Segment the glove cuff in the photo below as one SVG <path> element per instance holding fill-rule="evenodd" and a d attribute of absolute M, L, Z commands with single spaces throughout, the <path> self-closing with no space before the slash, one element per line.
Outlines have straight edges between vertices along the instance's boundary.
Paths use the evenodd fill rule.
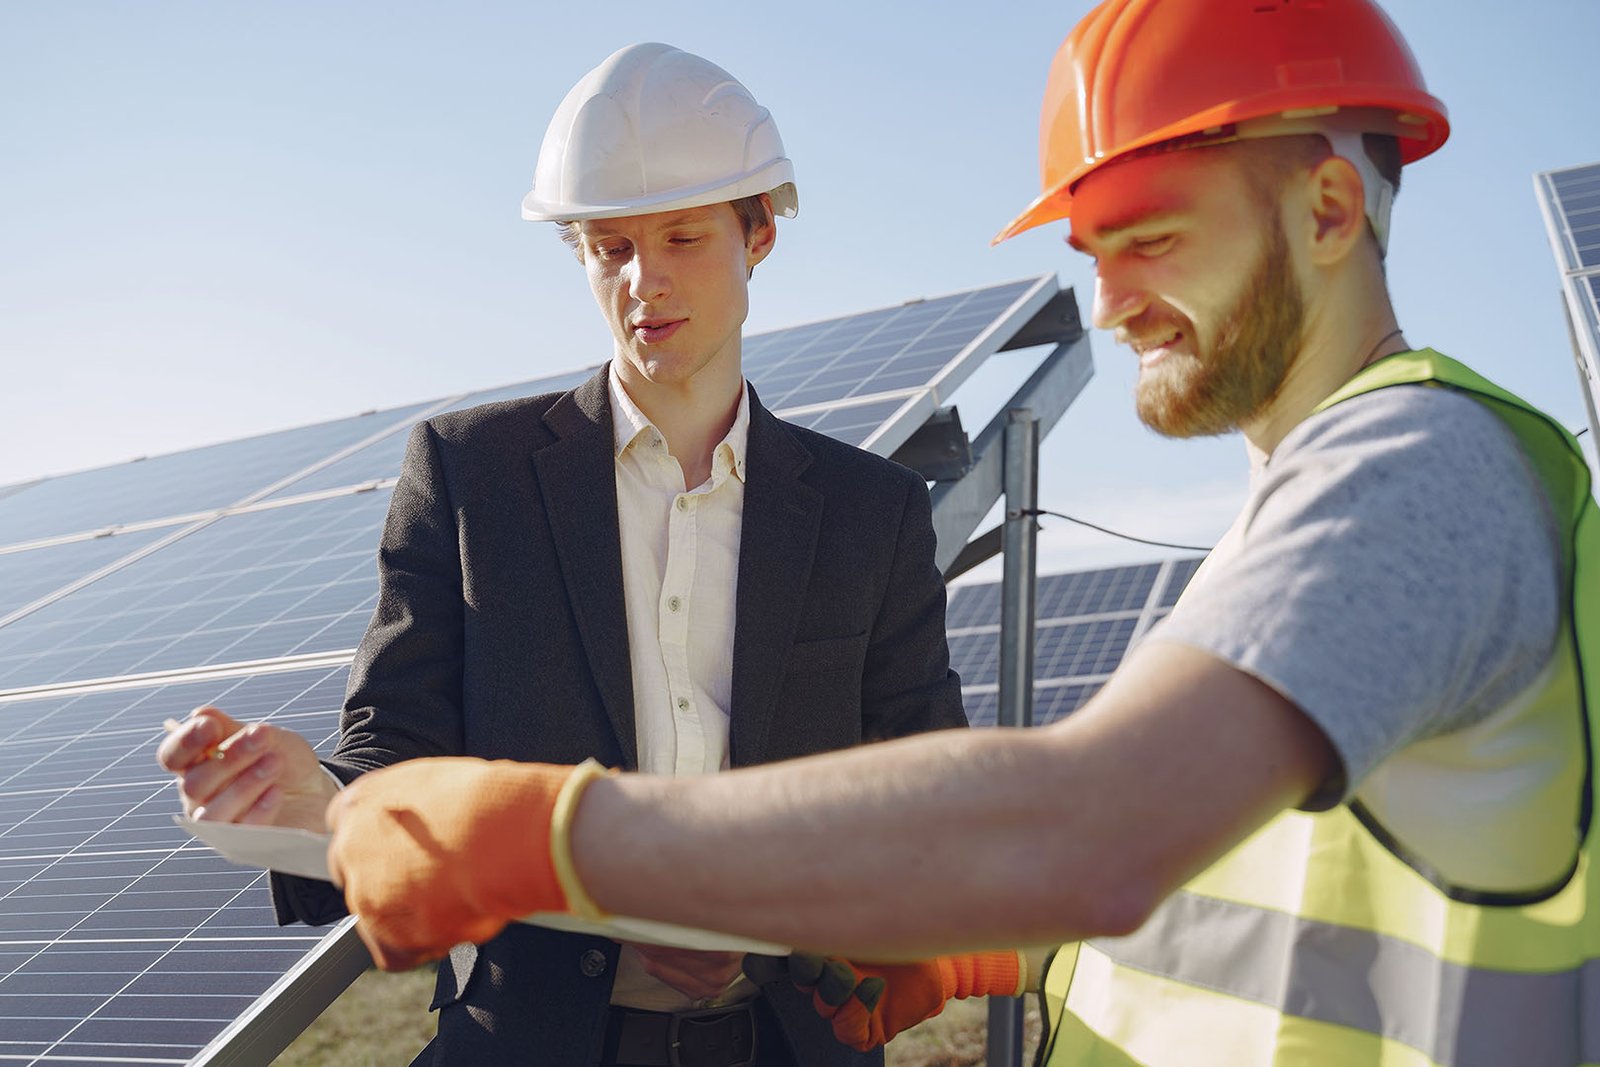
<path fill-rule="evenodd" d="M 611 773 L 591 757 L 574 768 L 559 790 L 552 809 L 549 838 L 550 856 L 554 872 L 570 913 L 590 921 L 600 921 L 610 918 L 594 901 L 582 885 L 577 875 L 571 852 L 571 828 L 578 804 L 587 787 L 597 779 Z"/>
<path fill-rule="evenodd" d="M 995 995 L 1004 996 L 1021 996 L 1025 992 L 1024 971 L 1019 953 L 1009 950 L 937 958 L 945 1000 Z"/>

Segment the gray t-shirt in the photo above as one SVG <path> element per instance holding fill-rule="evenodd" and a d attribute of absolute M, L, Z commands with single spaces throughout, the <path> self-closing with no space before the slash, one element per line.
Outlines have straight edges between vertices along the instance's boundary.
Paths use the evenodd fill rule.
<path fill-rule="evenodd" d="M 1412 385 L 1384 388 L 1341 403 L 1299 424 L 1253 476 L 1250 495 L 1240 516 L 1196 575 L 1178 607 L 1146 637 L 1196 647 L 1258 678 L 1291 700 L 1326 732 L 1344 767 L 1305 807 L 1315 811 L 1346 800 L 1380 761 L 1409 744 L 1473 724 L 1530 685 L 1550 658 L 1558 628 L 1561 594 L 1559 541 L 1541 482 L 1503 421 L 1476 400 L 1444 388 Z"/>

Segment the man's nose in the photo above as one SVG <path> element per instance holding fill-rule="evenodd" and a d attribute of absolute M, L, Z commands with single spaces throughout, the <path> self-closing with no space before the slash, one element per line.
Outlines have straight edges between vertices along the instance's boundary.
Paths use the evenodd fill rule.
<path fill-rule="evenodd" d="M 637 301 L 645 304 L 659 302 L 670 294 L 672 288 L 670 275 L 661 257 L 636 252 L 631 263 L 630 295 Z"/>
<path fill-rule="evenodd" d="M 1149 293 L 1142 287 L 1133 283 L 1131 279 L 1114 275 L 1102 268 L 1096 274 L 1095 294 L 1092 321 L 1094 327 L 1105 330 L 1113 330 L 1140 314 L 1150 305 Z"/>

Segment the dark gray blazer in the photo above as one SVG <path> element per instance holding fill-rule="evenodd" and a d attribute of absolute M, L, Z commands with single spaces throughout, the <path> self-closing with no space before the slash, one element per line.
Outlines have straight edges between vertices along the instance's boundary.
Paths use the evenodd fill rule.
<path fill-rule="evenodd" d="M 636 742 L 615 488 L 614 443 L 605 369 L 574 391 L 497 403 L 435 417 L 414 428 L 378 552 L 380 598 L 351 670 L 339 745 L 327 764 L 343 779 L 406 759 L 458 754 L 568 764 L 593 756 L 607 765 L 636 769 Z M 948 665 L 943 578 L 936 569 L 928 492 L 920 477 L 906 468 L 778 419 L 761 406 L 752 388 L 736 603 L 730 731 L 731 763 L 745 766 L 965 723 L 957 677 Z M 483 946 L 460 945 L 441 966 L 433 1007 L 439 1010 L 439 1032 L 422 1064 L 591 1064 L 601 1039 L 619 948 L 614 941 L 515 924 Z M 882 1061 L 841 1046 L 792 985 L 769 985 L 766 995 L 804 1066 L 851 1067 Z M 340 894 L 328 883 L 274 876 L 279 921 L 330 922 L 346 913 Z"/>

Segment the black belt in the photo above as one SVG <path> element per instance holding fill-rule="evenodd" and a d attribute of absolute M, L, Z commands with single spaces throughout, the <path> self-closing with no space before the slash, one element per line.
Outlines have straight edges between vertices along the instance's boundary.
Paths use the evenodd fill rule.
<path fill-rule="evenodd" d="M 601 1063 L 605 1067 L 752 1067 L 755 1063 L 757 1028 L 752 1000 L 740 1004 L 709 1009 L 667 1013 L 613 1006 L 609 1011 Z"/>

